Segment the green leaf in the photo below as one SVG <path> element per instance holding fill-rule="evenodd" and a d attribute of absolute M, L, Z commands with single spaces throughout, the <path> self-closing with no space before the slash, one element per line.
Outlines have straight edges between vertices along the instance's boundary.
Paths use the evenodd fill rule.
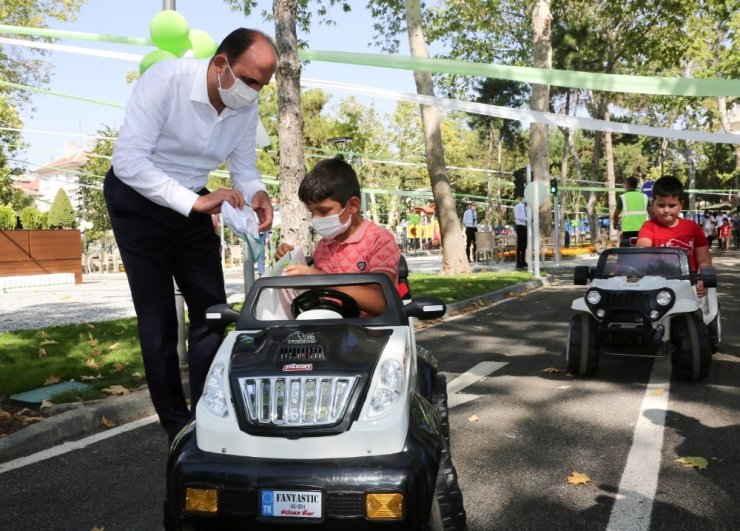
<path fill-rule="evenodd" d="M 708 464 L 707 458 L 699 457 L 694 456 L 692 457 L 682 457 L 675 460 L 677 462 L 683 465 L 688 468 L 693 468 L 706 469 Z"/>

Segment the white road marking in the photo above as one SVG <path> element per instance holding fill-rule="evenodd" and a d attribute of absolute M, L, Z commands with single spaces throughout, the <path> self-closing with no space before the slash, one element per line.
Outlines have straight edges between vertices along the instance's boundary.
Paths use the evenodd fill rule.
<path fill-rule="evenodd" d="M 158 415 L 153 415 L 105 431 L 76 441 L 70 441 L 34 454 L 3 463 L 0 463 L 0 474 L 49 459 L 72 451 L 82 449 L 90 445 L 120 434 L 158 421 Z"/>
<path fill-rule="evenodd" d="M 448 399 L 448 407 L 451 408 L 481 397 L 479 395 L 460 393 L 461 390 L 477 382 L 505 366 L 508 362 L 481 362 L 456 378 L 447 384 Z"/>
<path fill-rule="evenodd" d="M 668 404 L 671 370 L 671 366 L 668 360 L 655 360 L 653 366 L 650 379 L 644 396 L 636 425 L 632 444 L 622 476 L 615 502 L 606 531 L 649 531 L 655 494 L 657 487 L 661 462 L 665 420 Z"/>

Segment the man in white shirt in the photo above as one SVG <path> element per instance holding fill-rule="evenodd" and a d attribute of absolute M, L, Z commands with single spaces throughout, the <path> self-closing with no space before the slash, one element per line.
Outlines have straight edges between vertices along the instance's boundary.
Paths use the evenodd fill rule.
<path fill-rule="evenodd" d="M 182 58 L 159 62 L 150 67 L 135 85 L 115 147 L 111 166 L 104 183 L 104 193 L 113 228 L 127 275 L 137 316 L 141 348 L 151 399 L 170 440 L 191 418 L 202 392 L 209 367 L 224 333 L 210 329 L 205 320 L 205 308 L 226 301 L 224 280 L 220 262 L 220 242 L 211 222 L 211 215 L 219 213 L 223 201 L 239 209 L 246 203 L 258 213 L 260 231 L 270 230 L 274 212 L 256 166 L 257 92 L 270 81 L 276 69 L 277 53 L 272 39 L 258 31 L 239 28 L 226 37 L 211 59 Z M 173 277 L 184 297 L 189 313 L 188 362 L 191 406 L 188 410 L 180 379 L 177 345 L 178 340 Z M 234 188 L 220 188 L 211 192 L 205 188 L 209 172 L 225 160 Z"/>
<path fill-rule="evenodd" d="M 520 195 L 517 203 L 514 208 L 515 228 L 517 238 L 516 255 L 516 269 L 524 269 L 528 267 L 526 260 L 526 253 L 528 233 L 527 232 L 527 223 L 528 221 L 527 208 L 524 201 L 524 197 Z"/>
<path fill-rule="evenodd" d="M 466 240 L 466 254 L 469 261 L 473 261 L 475 258 L 477 249 L 476 242 L 477 224 L 475 208 L 473 202 L 470 202 L 467 209 L 463 212 L 463 224 L 465 228 Z M 472 248 L 472 256 L 471 253 L 471 246 Z"/>

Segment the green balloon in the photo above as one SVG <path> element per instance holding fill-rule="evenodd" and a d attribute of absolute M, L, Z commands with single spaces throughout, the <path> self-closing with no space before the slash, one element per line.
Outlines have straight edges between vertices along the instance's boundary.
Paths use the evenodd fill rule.
<path fill-rule="evenodd" d="M 217 45 L 213 38 L 206 31 L 198 29 L 192 29 L 189 33 L 190 48 L 192 48 L 194 57 L 199 58 L 209 58 L 213 56 L 217 48 Z"/>
<path fill-rule="evenodd" d="M 158 49 L 150 52 L 143 57 L 140 63 L 139 68 L 140 74 L 142 74 L 152 65 L 157 62 L 164 60 L 176 58 L 176 55 L 170 52 L 163 50 Z"/>
<path fill-rule="evenodd" d="M 185 17 L 176 11 L 170 10 L 164 10 L 156 14 L 152 19 L 150 23 L 150 36 L 155 45 L 160 49 L 178 55 L 189 47 L 189 26 Z"/>

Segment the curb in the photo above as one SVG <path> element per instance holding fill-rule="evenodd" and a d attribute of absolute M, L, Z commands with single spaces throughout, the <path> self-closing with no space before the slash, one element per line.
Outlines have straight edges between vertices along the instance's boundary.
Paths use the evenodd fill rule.
<path fill-rule="evenodd" d="M 148 390 L 144 388 L 123 396 L 109 397 L 101 400 L 83 404 L 71 410 L 52 416 L 0 439 L 0 463 L 27 456 L 71 440 L 78 439 L 106 429 L 102 423 L 103 417 L 119 425 L 156 414 Z M 452 314 L 470 306 L 501 301 L 553 283 L 553 277 L 549 276 L 536 279 L 523 283 L 503 288 L 494 292 L 449 304 L 442 320 L 450 319 Z M 187 381 L 182 383 L 187 393 Z"/>

